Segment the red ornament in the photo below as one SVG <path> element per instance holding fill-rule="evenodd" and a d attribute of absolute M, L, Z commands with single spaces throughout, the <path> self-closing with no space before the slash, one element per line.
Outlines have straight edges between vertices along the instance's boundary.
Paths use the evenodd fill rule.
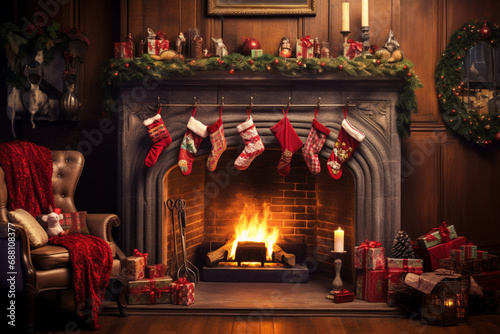
<path fill-rule="evenodd" d="M 321 65 L 323 67 L 327 64 L 324 62 L 322 62 Z"/>
<path fill-rule="evenodd" d="M 412 75 L 411 71 L 410 73 L 409 71 L 407 74 L 408 77 L 411 77 Z"/>
<path fill-rule="evenodd" d="M 114 64 L 110 64 L 110 68 L 114 68 Z"/>
<path fill-rule="evenodd" d="M 377 66 L 378 65 L 381 63 L 380 59 L 377 59 L 376 62 Z"/>
<path fill-rule="evenodd" d="M 128 68 L 129 66 L 129 64 L 127 63 L 125 63 L 125 67 Z"/>
<path fill-rule="evenodd" d="M 278 64 L 279 62 L 279 61 L 276 57 L 274 60 L 274 64 Z"/>
<path fill-rule="evenodd" d="M 408 66 L 407 68 L 407 65 L 404 65 L 403 68 L 405 70 L 407 70 Z"/>
<path fill-rule="evenodd" d="M 243 53 L 250 56 L 252 48 L 253 49 L 259 49 L 260 47 L 260 43 L 257 39 L 253 38 L 242 38 L 243 46 Z"/>
<path fill-rule="evenodd" d="M 146 70 L 150 70 L 150 67 L 149 64 L 146 68 Z"/>
<path fill-rule="evenodd" d="M 303 64 L 301 63 L 303 62 L 299 61 L 296 63 L 300 66 Z"/>
<path fill-rule="evenodd" d="M 492 29 L 487 25 L 487 21 L 485 20 L 482 27 L 479 32 L 481 37 L 481 38 L 485 39 L 485 40 L 490 38 L 492 34 Z"/>
<path fill-rule="evenodd" d="M 341 63 L 338 68 L 340 69 L 338 70 L 342 70 L 343 69 L 343 65 Z"/>
<path fill-rule="evenodd" d="M 117 72 L 115 72 L 114 75 L 117 76 L 120 74 Z"/>
<path fill-rule="evenodd" d="M 498 132 L 495 136 L 495 140 L 500 141 L 500 132 Z"/>
<path fill-rule="evenodd" d="M 272 67 L 268 66 L 265 68 L 269 71 L 272 69 L 270 68 Z"/>
<path fill-rule="evenodd" d="M 232 68 L 229 70 L 229 74 L 234 74 L 235 71 L 234 68 Z"/>
<path fill-rule="evenodd" d="M 252 66 L 254 63 L 255 62 L 251 59 L 250 58 L 249 62 Z"/>
<path fill-rule="evenodd" d="M 291 57 L 291 50 L 289 49 L 282 49 L 279 55 L 282 57 L 287 58 Z"/>

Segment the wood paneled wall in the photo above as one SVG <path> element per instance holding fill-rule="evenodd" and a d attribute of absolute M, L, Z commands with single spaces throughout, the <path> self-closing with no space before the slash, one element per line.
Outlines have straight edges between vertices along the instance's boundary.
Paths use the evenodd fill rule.
<path fill-rule="evenodd" d="M 392 27 L 406 57 L 414 62 L 416 71 L 425 87 L 417 91 L 419 110 L 412 118 L 412 136 L 403 140 L 402 195 L 402 226 L 414 238 L 436 226 L 443 220 L 456 225 L 458 232 L 481 246 L 500 252 L 500 209 L 498 191 L 500 187 L 500 144 L 482 149 L 466 142 L 447 129 L 441 120 L 434 83 L 434 69 L 452 33 L 468 20 L 486 18 L 500 23 L 500 3 L 496 0 L 484 0 L 479 3 L 465 0 L 370 0 L 370 34 L 372 43 L 383 45 Z M 73 25 L 90 33 L 91 44 L 83 70 L 81 96 L 84 101 L 80 124 L 40 124 L 36 131 L 26 128 L 20 132 L 21 139 L 27 139 L 52 148 L 76 147 L 85 138 L 80 131 L 97 129 L 101 120 L 112 115 L 102 115 L 99 89 L 99 70 L 103 59 L 112 56 L 112 43 L 130 32 L 137 43 L 146 36 L 146 28 L 164 31 L 173 43 L 179 31 L 187 32 L 190 27 L 198 27 L 208 48 L 212 52 L 211 37 L 222 36 L 230 52 L 239 51 L 242 37 L 254 37 L 259 39 L 265 52 L 276 54 L 281 37 L 288 36 L 292 41 L 306 35 L 329 41 L 332 48 L 341 43 L 340 24 L 340 12 L 341 0 L 317 0 L 317 16 L 310 17 L 207 17 L 206 12 L 206 0 L 123 0 L 119 2 L 111 0 L 89 1 L 71 0 L 55 18 L 66 26 Z M 105 199 L 91 195 L 98 189 L 112 189 L 116 189 L 116 131 L 105 137 L 88 158 L 83 178 L 77 193 L 77 199 L 85 204 L 85 209 L 91 208 L 115 210 L 117 193 L 111 190 Z M 351 0 L 351 38 L 358 39 L 360 35 L 360 0 Z M 10 8 L 14 20 L 35 7 L 36 0 L 17 0 Z M 5 125 L 5 102 L 0 105 L 2 129 L 1 140 L 11 140 L 8 129 Z"/>

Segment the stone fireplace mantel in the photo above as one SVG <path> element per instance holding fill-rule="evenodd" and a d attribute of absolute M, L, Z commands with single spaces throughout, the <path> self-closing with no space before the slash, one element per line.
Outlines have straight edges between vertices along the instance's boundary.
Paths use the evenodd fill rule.
<path fill-rule="evenodd" d="M 167 171 L 177 164 L 179 147 L 192 111 L 192 107 L 164 107 L 160 113 L 174 142 L 161 154 L 156 165 L 151 168 L 144 167 L 144 160 L 151 146 L 150 140 L 142 121 L 155 114 L 159 96 L 163 104 L 192 104 L 195 96 L 199 103 L 218 104 L 223 96 L 225 104 L 223 115 L 224 129 L 228 147 L 241 148 L 241 138 L 235 127 L 247 119 L 245 108 L 236 108 L 229 105 L 250 103 L 251 96 L 255 104 L 287 104 L 291 97 L 291 104 L 315 104 L 320 96 L 323 104 L 345 103 L 348 97 L 356 107 L 349 108 L 348 117 L 351 123 L 367 136 L 347 164 L 355 179 L 355 198 L 356 244 L 368 239 L 381 241 L 386 248 L 390 246 L 401 225 L 400 210 L 401 192 L 400 188 L 401 144 L 396 125 L 396 103 L 404 81 L 391 78 L 371 78 L 332 74 L 305 75 L 290 77 L 275 73 L 236 73 L 232 75 L 220 72 L 211 72 L 193 76 L 179 76 L 160 81 L 138 82 L 120 85 L 119 149 L 119 214 L 122 220 L 120 240 L 125 251 L 130 254 L 133 248 L 149 253 L 151 263 L 162 262 L 162 220 L 165 214 L 163 210 L 163 178 Z M 279 108 L 271 109 L 253 108 L 252 117 L 266 148 L 279 147 L 278 143 L 269 128 L 284 116 Z M 341 108 L 320 108 L 318 120 L 332 130 L 320 154 L 325 163 L 332 151 L 343 117 Z M 305 142 L 314 116 L 313 108 L 290 108 L 289 118 L 300 138 Z M 198 108 L 196 118 L 207 125 L 213 124 L 218 116 L 216 108 Z M 198 155 L 209 154 L 209 145 L 199 150 Z"/>

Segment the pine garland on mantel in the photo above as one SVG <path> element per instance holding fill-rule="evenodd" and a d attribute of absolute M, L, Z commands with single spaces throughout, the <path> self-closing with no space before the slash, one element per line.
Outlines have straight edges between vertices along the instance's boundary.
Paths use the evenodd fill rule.
<path fill-rule="evenodd" d="M 116 111 L 116 105 L 115 100 L 118 95 L 118 87 L 121 82 L 140 81 L 148 77 L 154 77 L 160 79 L 166 79 L 173 75 L 194 75 L 203 71 L 225 71 L 230 75 L 238 71 L 257 72 L 278 72 L 284 75 L 291 76 L 302 74 L 314 74 L 326 72 L 345 73 L 352 76 L 375 77 L 392 77 L 404 80 L 404 85 L 396 106 L 398 113 L 397 124 L 399 135 L 406 136 L 410 134 L 411 113 L 417 113 L 417 102 L 415 94 L 416 89 L 422 87 L 422 83 L 413 70 L 413 65 L 411 61 L 405 60 L 395 63 L 389 63 L 383 60 L 377 61 L 370 57 L 358 57 L 352 60 L 348 60 L 342 56 L 336 58 L 288 59 L 267 54 L 257 58 L 252 58 L 236 53 L 220 58 L 214 57 L 198 60 L 186 61 L 156 61 L 146 54 L 139 58 L 129 59 L 122 58 L 110 59 L 105 62 L 101 78 L 105 97 L 105 106 L 108 111 Z"/>
<path fill-rule="evenodd" d="M 499 46 L 500 38 L 500 27 L 491 23 L 478 20 L 474 20 L 465 24 L 460 28 L 454 32 L 436 68 L 436 88 L 444 121 L 452 129 L 460 135 L 480 146 L 491 144 L 493 139 L 500 134 L 500 113 L 497 111 L 496 115 L 477 115 L 476 110 L 460 97 L 466 88 L 464 83 L 465 77 L 464 60 L 468 51 L 478 43 L 484 41 L 491 44 L 494 48 Z"/>

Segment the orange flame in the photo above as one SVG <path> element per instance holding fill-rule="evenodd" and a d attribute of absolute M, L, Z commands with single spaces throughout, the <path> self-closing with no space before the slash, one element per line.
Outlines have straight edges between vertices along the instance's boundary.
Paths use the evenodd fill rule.
<path fill-rule="evenodd" d="M 279 238 L 279 231 L 276 227 L 268 228 L 267 224 L 270 214 L 270 207 L 265 203 L 263 205 L 263 215 L 262 219 L 259 219 L 259 212 L 255 213 L 250 219 L 251 212 L 246 203 L 235 227 L 235 237 L 229 258 L 234 260 L 237 247 L 239 241 L 265 242 L 267 250 L 266 260 L 272 260 L 273 246 Z"/>

